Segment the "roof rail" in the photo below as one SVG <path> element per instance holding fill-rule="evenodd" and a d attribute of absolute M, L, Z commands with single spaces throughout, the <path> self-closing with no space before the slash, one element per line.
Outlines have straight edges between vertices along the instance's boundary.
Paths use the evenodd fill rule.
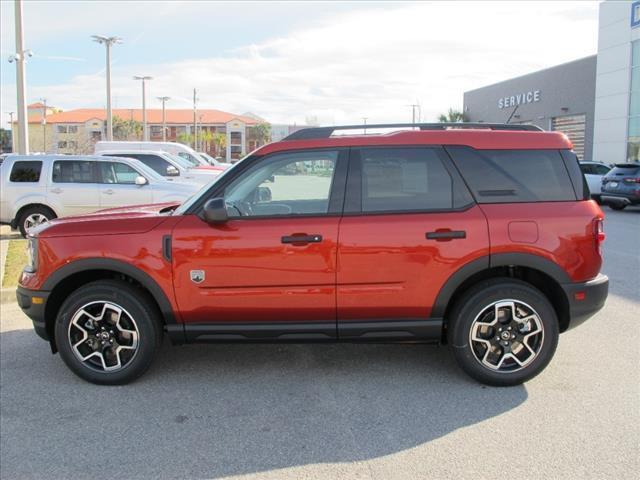
<path fill-rule="evenodd" d="M 500 124 L 492 123 L 481 123 L 459 122 L 457 123 L 405 123 L 383 124 L 354 125 L 321 127 L 311 127 L 302 129 L 292 133 L 283 139 L 287 141 L 292 140 L 303 140 L 329 138 L 337 130 L 364 130 L 380 128 L 414 128 L 422 130 L 472 129 L 508 130 L 511 131 L 543 131 L 540 127 L 533 125 Z"/>

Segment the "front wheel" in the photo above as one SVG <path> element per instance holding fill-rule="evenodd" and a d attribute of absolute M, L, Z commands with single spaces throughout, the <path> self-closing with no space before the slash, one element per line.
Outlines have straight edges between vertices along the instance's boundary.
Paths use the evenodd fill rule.
<path fill-rule="evenodd" d="M 18 227 L 22 236 L 26 238 L 30 230 L 57 217 L 49 208 L 37 205 L 26 208 L 22 211 L 18 219 Z"/>
<path fill-rule="evenodd" d="M 139 288 L 124 281 L 100 280 L 86 285 L 73 292 L 65 301 L 61 307 L 55 325 L 55 337 L 56 345 L 64 362 L 76 374 L 87 381 L 98 384 L 123 384 L 128 383 L 140 376 L 148 369 L 161 342 L 162 331 L 158 319 L 157 310 L 147 294 Z"/>
<path fill-rule="evenodd" d="M 613 203 L 608 205 L 609 207 L 610 208 L 617 211 L 620 211 L 626 208 L 626 205 L 621 203 Z"/>
<path fill-rule="evenodd" d="M 549 301 L 539 290 L 524 282 L 514 279 L 498 279 L 484 282 L 472 288 L 461 297 L 453 309 L 448 330 L 448 340 L 458 364 L 468 375 L 485 384 L 496 386 L 508 386 L 521 384 L 539 374 L 547 365 L 553 356 L 558 342 L 559 330 L 557 315 Z"/>

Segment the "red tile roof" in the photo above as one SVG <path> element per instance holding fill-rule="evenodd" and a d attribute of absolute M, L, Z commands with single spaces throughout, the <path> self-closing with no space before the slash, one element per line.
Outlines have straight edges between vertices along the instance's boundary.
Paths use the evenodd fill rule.
<path fill-rule="evenodd" d="M 47 115 L 47 123 L 83 123 L 93 119 L 102 120 L 106 120 L 106 110 L 102 109 L 76 109 Z M 198 119 L 198 123 L 209 124 L 223 124 L 235 119 L 239 120 L 251 125 L 258 123 L 255 119 L 218 110 L 206 109 L 197 111 Z M 193 123 L 193 109 L 166 109 L 166 123 L 182 125 Z M 133 119 L 142 122 L 142 109 L 113 109 L 113 117 L 119 117 L 125 120 Z M 147 109 L 147 122 L 150 124 L 162 124 L 162 109 Z M 29 123 L 39 123 L 41 118 L 29 117 Z"/>

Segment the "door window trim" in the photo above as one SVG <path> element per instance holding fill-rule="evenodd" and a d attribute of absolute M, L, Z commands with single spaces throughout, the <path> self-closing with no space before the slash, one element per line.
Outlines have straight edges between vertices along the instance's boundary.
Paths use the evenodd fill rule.
<path fill-rule="evenodd" d="M 376 216 L 406 214 L 415 214 L 460 212 L 465 211 L 476 205 L 474 198 L 468 187 L 448 156 L 443 146 L 439 145 L 417 145 L 377 145 L 352 147 L 350 153 L 349 169 L 347 177 L 346 194 L 344 205 L 343 216 Z M 467 192 L 469 202 L 461 206 L 448 208 L 420 209 L 402 210 L 362 211 L 362 160 L 360 151 L 372 149 L 426 149 L 433 150 L 451 178 L 454 198 L 456 188 Z"/>
<path fill-rule="evenodd" d="M 208 191 L 204 192 L 199 199 L 184 215 L 195 214 L 202 219 L 204 203 L 210 199 L 219 197 L 223 193 L 227 186 L 255 165 L 279 155 L 286 154 L 317 152 L 338 152 L 337 158 L 329 193 L 329 201 L 327 213 L 296 214 L 247 216 L 230 218 L 229 221 L 249 221 L 273 219 L 284 219 L 328 217 L 341 216 L 344 204 L 347 173 L 349 165 L 349 147 L 322 147 L 323 148 L 286 150 L 276 152 L 263 156 L 246 157 L 234 170 L 235 175 L 225 175 L 220 182 L 215 182 Z"/>

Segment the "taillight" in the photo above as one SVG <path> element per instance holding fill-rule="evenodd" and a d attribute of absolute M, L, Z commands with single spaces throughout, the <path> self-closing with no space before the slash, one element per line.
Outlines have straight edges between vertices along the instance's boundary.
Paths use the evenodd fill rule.
<path fill-rule="evenodd" d="M 602 245 L 606 237 L 604 230 L 604 224 L 602 218 L 596 218 L 594 225 L 594 236 L 595 246 L 597 251 L 599 255 L 602 255 Z"/>
<path fill-rule="evenodd" d="M 624 181 L 626 183 L 636 183 L 640 184 L 640 177 L 631 178 L 627 177 L 629 178 L 624 178 L 623 182 Z"/>

